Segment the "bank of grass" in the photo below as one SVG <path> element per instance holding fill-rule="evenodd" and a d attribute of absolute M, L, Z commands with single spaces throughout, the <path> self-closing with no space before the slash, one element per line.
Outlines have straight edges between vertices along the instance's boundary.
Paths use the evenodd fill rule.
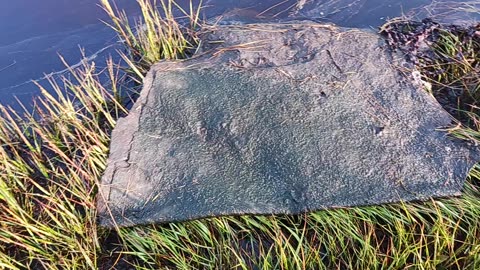
<path fill-rule="evenodd" d="M 60 82 L 51 80 L 50 85 L 54 92 L 54 96 L 42 88 L 41 98 L 38 99 L 33 113 L 25 111 L 21 114 L 1 105 L 0 130 L 0 265 L 6 269 L 95 269 L 100 246 L 95 220 L 95 204 L 96 182 L 104 169 L 108 151 L 109 134 L 118 116 L 127 113 L 116 97 L 117 93 L 115 87 L 106 88 L 101 84 L 94 64 L 85 62 L 83 66 L 72 70 L 72 77 L 62 78 Z M 110 60 L 105 73 L 109 74 L 111 85 L 116 84 L 116 70 Z M 68 89 L 71 95 L 64 94 L 64 89 Z"/>
<path fill-rule="evenodd" d="M 128 63 L 135 75 L 145 74 L 154 63 L 164 59 L 173 59 L 186 58 L 194 52 L 198 42 L 195 32 L 200 26 L 199 22 L 202 0 L 198 1 L 198 6 L 195 6 L 191 0 L 188 11 L 184 9 L 174 1 L 170 0 L 137 0 L 141 13 L 141 20 L 136 20 L 132 23 L 125 12 L 118 10 L 114 2 L 112 4 L 110 0 L 100 0 L 101 6 L 110 17 L 112 21 L 107 23 L 118 35 L 128 50 L 128 56 L 122 53 L 121 54 L 124 60 Z M 181 15 L 181 17 L 175 16 L 175 11 Z M 187 25 L 179 23 L 183 20 Z"/>
<path fill-rule="evenodd" d="M 480 164 L 471 171 L 461 197 L 418 202 L 322 211 L 296 216 L 252 216 L 211 218 L 195 221 L 109 230 L 97 227 L 95 207 L 97 184 L 106 165 L 110 133 L 117 119 L 126 114 L 124 95 L 119 89 L 122 82 L 121 72 L 109 61 L 106 69 L 100 70 L 92 63 L 85 62 L 81 67 L 72 70 L 72 76 L 50 81 L 53 96 L 43 89 L 34 112 L 16 112 L 1 105 L 0 131 L 0 269 L 126 269 L 130 266 L 140 269 L 388 269 L 480 269 Z M 182 29 L 169 37 L 175 39 L 181 33 L 185 36 L 169 44 L 149 44 L 171 39 L 147 39 L 161 31 L 156 28 L 128 26 L 121 16 L 105 1 L 101 2 L 112 17 L 112 27 L 119 31 L 131 53 L 123 56 L 133 65 L 129 71 L 140 78 L 152 63 L 163 58 L 183 58 L 180 47 L 194 49 L 195 39 L 189 31 L 195 28 L 179 26 L 172 17 L 162 20 L 146 1 L 140 0 L 140 4 L 148 9 L 142 13 L 146 20 L 158 21 L 169 29 Z M 479 114 L 474 110 L 466 110 L 469 122 L 450 130 L 451 134 L 480 144 Z M 459 73 L 446 80 L 431 76 L 432 90 L 440 93 L 448 86 L 478 86 L 478 81 L 465 73 Z M 191 8 L 189 20 L 198 26 L 198 11 Z M 473 71 L 478 67 L 479 56 L 474 59 L 466 58 Z M 158 53 L 157 48 L 175 47 L 171 55 Z M 166 13 L 174 4 L 168 1 L 159 3 Z M 135 38 L 143 40 L 129 43 L 125 37 Z M 458 57 L 453 57 L 450 64 L 458 65 Z M 100 83 L 100 73 L 109 78 Z M 442 53 L 444 44 L 439 43 L 438 52 Z M 158 57 L 147 61 L 146 54 Z M 464 45 L 456 43 L 447 48 Z"/>

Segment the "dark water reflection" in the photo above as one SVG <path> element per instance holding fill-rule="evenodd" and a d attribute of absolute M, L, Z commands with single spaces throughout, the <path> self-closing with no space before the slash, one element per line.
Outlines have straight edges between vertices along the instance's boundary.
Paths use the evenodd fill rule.
<path fill-rule="evenodd" d="M 14 105 L 14 96 L 18 97 L 22 102 L 29 103 L 31 98 L 39 92 L 30 80 L 41 80 L 45 73 L 60 73 L 64 68 L 57 54 L 62 54 L 70 65 L 76 63 L 81 59 L 80 46 L 84 48 L 85 54 L 100 64 L 107 55 L 113 53 L 116 39 L 114 33 L 99 20 L 106 19 L 104 12 L 97 6 L 98 0 L 0 0 L 0 60 L 0 103 Z M 266 1 L 250 0 L 204 0 L 204 17 L 211 20 L 220 14 L 224 20 L 243 22 L 301 19 L 309 18 L 319 21 L 328 22 L 347 27 L 375 28 L 382 24 L 386 19 L 406 14 L 421 18 L 434 15 L 444 22 L 471 22 L 479 18 L 475 8 L 480 9 L 480 1 L 384 0 L 270 0 Z M 118 6 L 133 15 L 139 14 L 134 0 L 117 0 Z M 186 5 L 189 0 L 178 0 L 179 4 Z"/>

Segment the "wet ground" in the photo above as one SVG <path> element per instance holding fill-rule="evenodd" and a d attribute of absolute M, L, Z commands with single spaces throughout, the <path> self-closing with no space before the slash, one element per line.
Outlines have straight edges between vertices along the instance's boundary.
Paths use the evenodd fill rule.
<path fill-rule="evenodd" d="M 45 74 L 61 74 L 65 68 L 57 54 L 61 54 L 70 65 L 78 63 L 81 58 L 81 47 L 88 58 L 97 59 L 97 65 L 103 63 L 102 59 L 111 54 L 115 54 L 116 38 L 114 33 L 99 20 L 107 18 L 101 8 L 97 6 L 98 0 L 79 0 L 75 1 L 57 0 L 44 0 L 40 1 L 24 0 L 9 1 L 0 0 L 0 31 L 3 35 L 0 39 L 0 103 L 16 107 L 15 96 L 27 105 L 39 91 L 31 81 L 36 80 L 40 82 L 44 81 Z M 321 0 L 317 1 L 305 0 L 270 0 L 266 1 L 250 0 L 204 0 L 204 17 L 208 19 L 221 15 L 227 20 L 244 22 L 301 19 L 309 18 L 317 21 L 330 22 L 347 27 L 376 28 L 388 19 L 405 14 L 420 18 L 434 16 L 445 22 L 467 23 L 479 19 L 479 15 L 474 10 L 480 8 L 480 1 L 385 0 Z M 138 13 L 135 0 L 117 0 L 118 6 L 134 16 Z M 189 0 L 178 0 L 179 4 L 186 5 Z"/>

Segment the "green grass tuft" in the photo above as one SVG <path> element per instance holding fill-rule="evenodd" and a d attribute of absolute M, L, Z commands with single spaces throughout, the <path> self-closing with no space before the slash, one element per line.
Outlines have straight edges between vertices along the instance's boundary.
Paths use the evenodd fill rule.
<path fill-rule="evenodd" d="M 50 85 L 54 96 L 41 87 L 43 97 L 39 99 L 34 113 L 26 112 L 22 115 L 1 105 L 0 130 L 0 242 L 0 264 L 13 269 L 96 269 L 98 252 L 100 245 L 97 233 L 95 203 L 96 183 L 105 167 L 108 150 L 109 133 L 119 115 L 126 112 L 118 100 L 114 98 L 115 94 L 101 84 L 94 63 L 85 62 L 82 67 L 71 70 L 72 78 L 61 78 L 60 82 L 50 79 Z M 116 83 L 117 79 L 113 63 L 108 61 L 107 73 L 111 75 L 110 82 Z M 66 95 L 64 89 L 68 89 L 70 94 Z"/>
<path fill-rule="evenodd" d="M 132 24 L 129 20 L 127 14 L 123 11 L 119 11 L 116 7 L 111 5 L 109 0 L 101 0 L 101 6 L 110 17 L 113 23 L 107 23 L 118 35 L 128 49 L 129 53 L 128 57 L 124 57 L 127 62 L 132 61 L 131 66 L 137 74 L 145 74 L 152 64 L 164 59 L 176 59 L 188 57 L 195 49 L 198 44 L 198 40 L 195 34 L 200 25 L 199 19 L 202 2 L 200 0 L 199 6 L 195 8 L 190 0 L 190 10 L 186 11 L 173 0 L 161 0 L 157 1 L 143 0 L 137 0 L 142 14 L 141 19 Z M 174 10 L 178 10 L 189 22 L 187 26 L 180 24 L 178 19 L 174 14 Z M 160 10 L 156 9 L 159 2 Z"/>

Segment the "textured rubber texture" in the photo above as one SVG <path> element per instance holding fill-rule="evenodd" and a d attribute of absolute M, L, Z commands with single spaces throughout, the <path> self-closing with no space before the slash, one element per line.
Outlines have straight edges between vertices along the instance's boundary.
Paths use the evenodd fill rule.
<path fill-rule="evenodd" d="M 398 71 L 400 59 L 383 47 L 381 39 L 371 32 L 311 24 L 271 25 L 224 26 L 203 37 L 203 56 L 177 63 L 166 62 L 155 65 L 146 77 L 141 95 L 129 115 L 119 120 L 113 134 L 108 165 L 101 183 L 98 203 L 100 224 L 107 227 L 188 220 L 211 216 L 249 214 L 293 214 L 322 209 L 427 199 L 432 197 L 459 195 L 469 169 L 475 164 L 478 153 L 465 142 L 453 139 L 439 129 L 451 125 L 452 119 L 431 96 Z"/>

